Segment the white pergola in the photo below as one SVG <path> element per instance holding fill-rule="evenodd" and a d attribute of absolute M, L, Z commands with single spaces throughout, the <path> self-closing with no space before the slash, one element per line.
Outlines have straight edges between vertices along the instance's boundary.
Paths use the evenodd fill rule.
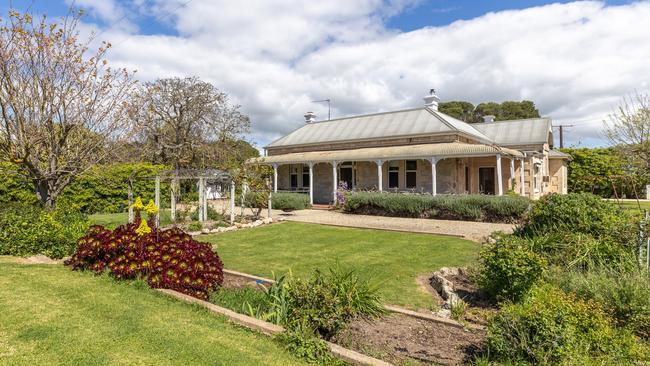
<path fill-rule="evenodd" d="M 510 177 L 515 177 L 515 159 L 520 162 L 520 172 L 519 183 L 521 190 L 521 195 L 525 195 L 524 178 L 524 166 L 526 155 L 520 151 L 506 148 L 489 145 L 454 142 L 446 143 L 398 146 L 329 151 L 315 151 L 275 155 L 252 159 L 251 162 L 271 165 L 274 170 L 273 186 L 276 193 L 278 188 L 278 169 L 281 164 L 306 164 L 309 168 L 309 193 L 310 201 L 313 205 L 313 168 L 315 163 L 327 163 L 332 165 L 333 184 L 332 193 L 334 202 L 336 202 L 336 196 L 338 177 L 337 167 L 341 161 L 365 161 L 374 162 L 377 167 L 377 174 L 378 190 L 383 191 L 383 174 L 382 167 L 385 161 L 418 159 L 430 161 L 432 171 L 432 195 L 437 195 L 437 174 L 436 169 L 437 163 L 445 159 L 475 157 L 496 157 L 497 195 L 503 195 L 502 155 L 510 160 Z"/>

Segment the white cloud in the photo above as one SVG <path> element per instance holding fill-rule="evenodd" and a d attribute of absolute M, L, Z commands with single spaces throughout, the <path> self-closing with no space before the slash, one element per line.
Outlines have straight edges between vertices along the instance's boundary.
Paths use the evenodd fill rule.
<path fill-rule="evenodd" d="M 180 36 L 134 35 L 116 45 L 111 56 L 113 63 L 137 69 L 142 79 L 174 76 L 197 75 L 227 92 L 251 115 L 253 122 L 253 139 L 262 145 L 303 124 L 303 113 L 312 109 L 322 118 L 327 115 L 327 105 L 314 105 L 310 100 L 332 98 L 333 116 L 393 109 L 421 105 L 421 95 L 434 86 L 443 100 L 468 100 L 472 102 L 530 99 L 535 101 L 542 114 L 553 117 L 556 122 L 577 124 L 565 135 L 569 143 L 599 144 L 602 121 L 626 94 L 650 89 L 650 29 L 646 22 L 650 15 L 650 1 L 609 8 L 598 2 L 580 2 L 493 13 L 441 27 L 430 27 L 402 33 L 384 28 L 384 18 L 412 5 L 415 1 L 396 1 L 388 4 L 379 0 L 308 2 L 294 0 L 245 2 L 194 0 L 186 5 L 180 1 L 155 4 L 157 10 L 168 13 Z M 123 37 L 108 31 L 102 38 L 116 37 L 118 42 Z"/>

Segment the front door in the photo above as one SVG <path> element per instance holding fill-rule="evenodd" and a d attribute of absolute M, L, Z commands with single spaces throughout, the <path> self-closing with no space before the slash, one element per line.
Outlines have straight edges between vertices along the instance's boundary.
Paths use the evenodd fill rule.
<path fill-rule="evenodd" d="M 495 194 L 495 167 L 480 167 L 479 170 L 479 192 L 483 194 Z"/>
<path fill-rule="evenodd" d="M 351 163 L 345 163 L 340 166 L 339 171 L 339 183 L 342 182 L 346 182 L 347 186 L 347 189 L 352 189 L 353 187 L 353 168 Z"/>

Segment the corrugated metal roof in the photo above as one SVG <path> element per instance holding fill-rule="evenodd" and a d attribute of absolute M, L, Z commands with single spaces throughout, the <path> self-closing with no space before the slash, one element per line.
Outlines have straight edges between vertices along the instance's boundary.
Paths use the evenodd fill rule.
<path fill-rule="evenodd" d="M 470 144 L 455 142 L 453 143 L 443 143 L 397 146 L 328 151 L 316 151 L 284 154 L 250 159 L 249 162 L 254 162 L 270 164 L 275 163 L 304 163 L 309 162 L 352 161 L 393 160 L 427 158 L 436 156 L 441 158 L 452 157 L 486 156 L 500 153 L 508 156 L 523 157 L 522 153 L 516 150 L 480 144 Z"/>
<path fill-rule="evenodd" d="M 490 123 L 478 123 L 471 125 L 480 131 L 497 144 L 502 145 L 518 145 L 541 144 L 548 142 L 549 134 L 551 131 L 551 119 L 547 118 L 536 118 L 532 119 L 501 121 Z"/>
<path fill-rule="evenodd" d="M 549 150 L 549 158 L 564 159 L 572 160 L 572 156 L 568 154 L 562 152 L 558 150 Z"/>
<path fill-rule="evenodd" d="M 325 121 L 309 123 L 266 146 L 272 147 L 319 144 L 325 143 L 372 139 L 401 137 L 443 133 L 461 132 L 477 138 L 481 142 L 492 142 L 485 135 L 468 124 L 441 113 L 424 107 L 414 109 L 356 116 Z"/>

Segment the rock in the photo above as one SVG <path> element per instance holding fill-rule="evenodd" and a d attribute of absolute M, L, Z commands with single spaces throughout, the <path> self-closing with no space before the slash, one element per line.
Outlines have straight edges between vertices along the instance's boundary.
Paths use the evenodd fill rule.
<path fill-rule="evenodd" d="M 201 233 L 206 234 L 210 233 L 210 229 L 206 228 L 203 228 L 201 231 Z"/>
<path fill-rule="evenodd" d="M 263 221 L 261 220 L 257 220 L 252 223 L 251 222 L 251 227 L 257 227 L 263 225 Z"/>
<path fill-rule="evenodd" d="M 266 217 L 268 218 L 265 218 L 262 220 L 263 224 L 269 224 L 273 222 L 273 219 L 270 217 Z"/>
<path fill-rule="evenodd" d="M 217 228 L 213 229 L 212 230 L 211 228 L 210 233 L 218 233 L 219 232 Z"/>
<path fill-rule="evenodd" d="M 235 222 L 235 227 L 238 228 L 244 227 L 245 224 L 237 222 L 236 224 Z"/>
<path fill-rule="evenodd" d="M 217 233 L 219 233 L 223 232 L 225 228 L 223 227 L 218 227 L 216 230 Z"/>

